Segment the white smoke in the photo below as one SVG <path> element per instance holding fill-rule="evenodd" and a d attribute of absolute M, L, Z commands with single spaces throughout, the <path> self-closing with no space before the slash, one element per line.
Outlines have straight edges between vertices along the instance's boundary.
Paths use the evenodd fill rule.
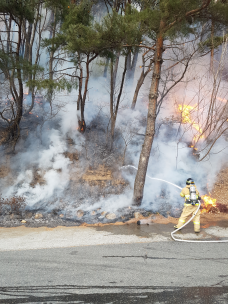
<path fill-rule="evenodd" d="M 6 196 L 17 195 L 26 197 L 28 206 L 33 207 L 51 208 L 50 201 L 55 208 L 58 204 L 58 198 L 63 197 L 70 180 L 70 169 L 71 161 L 64 154 L 68 149 L 67 140 L 68 136 L 74 140 L 73 147 L 78 150 L 85 142 L 84 136 L 77 131 L 78 124 L 77 115 L 77 90 L 69 94 L 63 93 L 56 96 L 56 103 L 66 102 L 66 104 L 57 116 L 58 126 L 44 125 L 42 136 L 42 144 L 31 136 L 27 141 L 26 151 L 19 152 L 12 161 L 12 169 L 19 168 L 20 172 L 11 186 L 3 190 L 2 194 Z M 228 145 L 222 137 L 212 149 L 209 160 L 199 163 L 192 153 L 192 148 L 189 148 L 187 143 L 192 141 L 193 130 L 185 131 L 185 125 L 181 127 L 177 122 L 173 124 L 163 124 L 156 134 L 151 153 L 147 174 L 153 177 L 161 178 L 184 187 L 186 179 L 190 177 L 194 179 L 201 194 L 212 187 L 216 179 L 217 174 L 226 161 L 227 157 L 227 150 L 222 150 Z M 143 99 L 147 96 L 151 77 L 147 78 L 141 91 L 134 112 L 130 108 L 136 82 L 141 71 L 137 68 L 133 87 L 126 86 L 117 119 L 116 126 L 124 136 L 129 125 L 134 133 L 132 140 L 127 147 L 126 160 L 131 164 L 137 167 L 145 132 L 145 125 L 141 122 L 147 117 L 147 104 Z M 99 113 L 109 119 L 109 80 L 100 76 L 92 77 L 89 83 L 89 92 L 85 110 L 85 117 L 87 125 Z M 191 104 L 195 104 L 198 95 L 195 94 L 200 75 L 204 77 L 205 71 L 193 65 L 185 79 L 194 78 L 193 71 L 197 76 L 195 81 L 178 85 L 172 93 L 167 96 L 160 113 L 157 122 L 172 115 L 179 116 L 175 102 L 178 98 L 183 101 L 182 96 Z M 170 185 L 157 181 L 146 179 L 142 207 L 154 211 L 159 210 L 161 201 L 161 192 L 166 196 L 166 201 L 174 207 L 181 203 L 178 190 Z M 122 170 L 122 175 L 129 183 L 130 187 L 122 195 L 111 195 L 98 201 L 94 201 L 92 205 L 87 203 L 82 204 L 79 208 L 85 210 L 93 210 L 98 208 L 108 211 L 114 211 L 132 204 L 134 181 L 136 172 Z M 32 186 L 30 182 L 34 179 L 32 166 L 41 173 L 46 183 Z M 75 198 L 71 197 L 68 209 L 75 208 L 73 204 Z M 117 139 L 124 149 L 123 139 Z M 222 88 L 225 93 L 226 82 Z"/>
<path fill-rule="evenodd" d="M 62 136 L 58 130 L 52 129 L 48 136 L 48 148 L 42 148 L 36 153 L 33 154 L 33 158 L 29 157 L 27 160 L 25 156 L 32 152 L 31 150 L 23 155 L 23 153 L 19 153 L 16 158 L 21 160 L 25 168 L 26 167 L 31 167 L 35 166 L 43 173 L 44 185 L 36 184 L 33 188 L 30 184 L 33 178 L 33 173 L 31 169 L 26 170 L 22 170 L 16 179 L 14 185 L 4 190 L 3 195 L 8 197 L 12 195 L 23 196 L 25 197 L 28 205 L 31 206 L 35 205 L 38 202 L 46 202 L 51 199 L 54 194 L 57 195 L 63 192 L 67 185 L 69 181 L 69 174 L 68 165 L 70 164 L 70 160 L 63 155 L 63 154 L 67 149 L 66 143 L 62 140 Z"/>

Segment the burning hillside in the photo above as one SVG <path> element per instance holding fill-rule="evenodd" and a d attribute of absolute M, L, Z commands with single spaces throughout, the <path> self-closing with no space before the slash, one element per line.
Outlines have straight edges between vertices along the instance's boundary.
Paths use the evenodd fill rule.
<path fill-rule="evenodd" d="M 197 105 L 192 106 L 190 105 L 183 104 L 183 105 L 179 104 L 178 106 L 178 110 L 181 114 L 182 119 L 181 120 L 182 124 L 187 124 L 197 131 L 192 140 L 192 145 L 189 146 L 194 149 L 194 151 L 193 155 L 195 155 L 195 151 L 199 150 L 195 146 L 200 139 L 204 139 L 204 135 L 201 135 L 203 132 L 202 128 L 200 124 L 201 123 L 196 122 L 193 114 L 198 111 L 198 109 Z M 221 212 L 228 213 L 228 206 L 223 203 L 219 202 L 218 203 L 216 198 L 212 198 L 210 193 L 210 195 L 205 195 L 201 196 L 202 200 L 201 205 L 201 213 L 217 213 Z M 225 102 L 227 100 L 217 97 L 218 100 Z"/>

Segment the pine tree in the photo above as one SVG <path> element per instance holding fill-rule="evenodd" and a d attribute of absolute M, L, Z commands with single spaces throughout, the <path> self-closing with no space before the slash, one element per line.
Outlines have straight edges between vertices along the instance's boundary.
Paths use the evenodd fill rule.
<path fill-rule="evenodd" d="M 8 139 L 12 138 L 14 143 L 13 147 L 13 151 L 20 134 L 20 124 L 23 112 L 23 77 L 34 72 L 37 67 L 32 66 L 28 61 L 27 58 L 23 58 L 21 54 L 23 43 L 22 37 L 23 25 L 26 22 L 32 23 L 34 19 L 34 8 L 37 4 L 37 1 L 29 0 L 28 1 L 22 0 L 11 0 L 13 1 L 2 0 L 0 3 L 0 12 L 6 28 L 1 30 L 1 38 L 0 61 L 0 69 L 5 79 L 9 84 L 10 90 L 13 100 L 11 104 L 11 118 L 5 117 L 5 113 L 1 112 L 1 118 L 8 124 L 7 128 L 8 132 Z M 13 26 L 15 27 L 16 37 L 15 42 L 13 39 L 13 35 L 10 35 Z"/>
<path fill-rule="evenodd" d="M 84 113 L 86 97 L 90 72 L 90 65 L 93 60 L 99 56 L 111 59 L 111 63 L 118 53 L 119 55 L 129 53 L 129 48 L 133 49 L 139 44 L 142 34 L 139 26 L 138 11 L 126 5 L 125 13 L 122 15 L 117 12 L 114 5 L 113 10 L 102 19 L 99 23 L 94 20 L 91 13 L 92 3 L 86 0 L 84 0 L 78 5 L 71 6 L 69 13 L 62 27 L 62 34 L 58 36 L 65 42 L 65 48 L 73 60 L 80 70 L 79 83 L 79 89 L 78 104 L 80 104 L 80 121 L 79 126 L 80 130 L 84 131 L 85 125 Z M 83 74 L 82 63 L 82 58 L 85 63 L 85 76 Z M 82 89 L 82 77 L 84 76 L 84 89 Z"/>

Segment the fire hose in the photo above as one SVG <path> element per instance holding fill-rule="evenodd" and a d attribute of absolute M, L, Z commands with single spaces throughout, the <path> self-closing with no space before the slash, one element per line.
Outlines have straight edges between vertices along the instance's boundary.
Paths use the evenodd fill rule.
<path fill-rule="evenodd" d="M 228 240 L 207 240 L 203 241 L 197 240 L 187 240 L 175 238 L 174 235 L 177 232 L 187 225 L 196 215 L 200 208 L 201 202 L 200 204 L 200 199 L 199 201 L 199 205 L 197 209 L 193 214 L 191 218 L 183 225 L 179 228 L 178 228 L 172 232 L 171 233 L 171 238 L 175 241 L 181 242 L 196 243 L 200 243 L 198 242 L 205 243 L 221 243 L 228 242 Z M 162 179 L 157 178 L 153 178 L 146 174 L 146 177 L 151 178 L 149 179 L 155 180 L 162 181 L 172 185 L 181 190 L 183 189 L 177 185 Z M 121 168 L 131 167 L 137 170 L 138 170 L 137 168 L 131 165 L 126 165 L 128 166 L 124 166 Z"/>
<path fill-rule="evenodd" d="M 198 200 L 199 204 L 199 205 L 197 209 L 193 214 L 191 218 L 183 225 L 181 227 L 177 229 L 172 232 L 171 231 L 171 236 L 174 241 L 185 242 L 194 243 L 192 242 L 196 243 L 200 243 L 198 242 L 205 243 L 221 243 L 228 242 L 228 240 L 206 240 L 202 241 L 198 240 L 187 240 L 179 239 L 174 237 L 174 234 L 180 230 L 190 222 L 195 216 L 199 210 L 200 208 L 200 199 L 199 202 Z"/>

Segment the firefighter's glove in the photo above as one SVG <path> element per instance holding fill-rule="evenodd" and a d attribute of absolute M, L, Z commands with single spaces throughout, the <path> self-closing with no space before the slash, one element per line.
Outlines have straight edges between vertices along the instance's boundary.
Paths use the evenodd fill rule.
<path fill-rule="evenodd" d="M 198 200 L 201 200 L 201 197 L 199 195 Z"/>

